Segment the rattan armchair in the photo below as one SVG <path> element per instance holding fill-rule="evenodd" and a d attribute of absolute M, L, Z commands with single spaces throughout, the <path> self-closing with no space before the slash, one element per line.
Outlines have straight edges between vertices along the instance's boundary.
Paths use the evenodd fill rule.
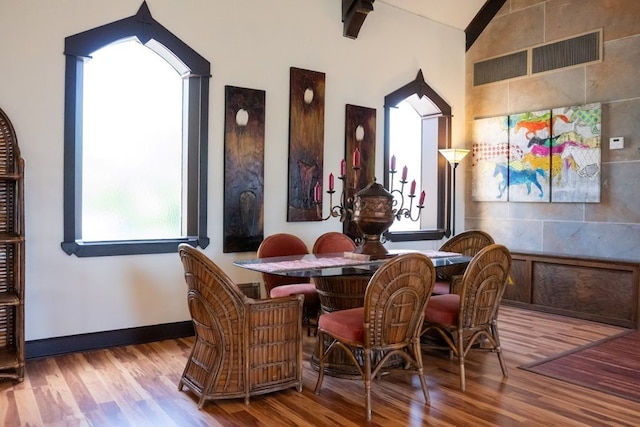
<path fill-rule="evenodd" d="M 395 257 L 385 262 L 370 279 L 365 292 L 364 307 L 336 311 L 320 314 L 318 327 L 319 371 L 315 392 L 319 394 L 330 355 L 335 351 L 344 351 L 355 366 L 363 379 L 365 391 L 365 411 L 367 420 L 371 420 L 371 382 L 381 371 L 388 368 L 388 362 L 394 358 L 404 360 L 406 369 L 411 368 L 418 374 L 424 395 L 425 403 L 429 404 L 429 395 L 424 377 L 420 341 L 420 335 L 425 307 L 433 289 L 435 277 L 435 271 L 431 260 L 422 253 L 409 253 Z"/>
<path fill-rule="evenodd" d="M 495 243 L 493 238 L 486 232 L 479 230 L 468 230 L 454 236 L 443 244 L 439 250 L 441 251 L 461 253 L 466 256 L 474 256 L 482 249 L 487 246 Z M 465 265 L 453 265 L 453 266 L 438 267 L 436 282 L 434 289 L 434 294 L 438 295 L 442 294 L 455 293 L 459 292 L 459 282 L 466 267 Z"/>
<path fill-rule="evenodd" d="M 460 374 L 460 386 L 462 391 L 466 390 L 465 369 L 465 357 L 471 349 L 496 352 L 504 377 L 509 376 L 503 358 L 498 331 L 497 319 L 500 302 L 506 288 L 511 262 L 511 256 L 509 251 L 504 245 L 492 244 L 481 250 L 472 259 L 462 276 L 460 293 L 431 296 L 425 311 L 423 335 L 435 330 L 442 337 L 454 356 L 458 358 Z M 473 346 L 485 337 L 481 346 Z"/>
<path fill-rule="evenodd" d="M 302 392 L 302 295 L 262 300 L 256 300 L 246 297 L 234 283 L 214 262 L 201 252 L 186 244 L 180 244 L 179 252 L 188 289 L 188 304 L 195 331 L 195 341 L 179 384 L 179 391 L 186 385 L 199 397 L 199 409 L 209 400 L 243 397 L 247 405 L 251 396 L 293 387 Z"/>

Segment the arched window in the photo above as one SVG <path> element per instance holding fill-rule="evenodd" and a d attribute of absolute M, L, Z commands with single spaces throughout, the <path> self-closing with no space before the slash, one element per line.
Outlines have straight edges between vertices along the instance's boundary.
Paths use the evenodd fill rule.
<path fill-rule="evenodd" d="M 185 242 L 205 248 L 208 244 L 207 229 L 207 164 L 209 63 L 152 18 L 147 5 L 143 3 L 136 15 L 66 38 L 65 138 L 64 193 L 64 251 L 79 256 L 94 256 L 174 252 L 178 244 Z"/>

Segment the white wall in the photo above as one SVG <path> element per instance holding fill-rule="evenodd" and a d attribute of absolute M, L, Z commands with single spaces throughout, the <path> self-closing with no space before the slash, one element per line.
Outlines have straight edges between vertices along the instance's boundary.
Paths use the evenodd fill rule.
<path fill-rule="evenodd" d="M 234 259 L 254 257 L 254 253 L 222 254 L 223 144 L 224 85 L 231 85 L 266 90 L 265 235 L 282 231 L 297 233 L 309 244 L 322 232 L 342 229 L 338 221 L 295 223 L 286 222 L 289 70 L 292 66 L 326 73 L 325 154 L 325 174 L 337 170 L 344 151 L 344 112 L 346 103 L 377 109 L 377 145 L 376 172 L 381 182 L 384 115 L 383 96 L 414 79 L 418 69 L 422 69 L 426 81 L 453 107 L 453 145 L 460 145 L 464 121 L 464 33 L 393 8 L 380 1 L 375 3 L 356 40 L 342 37 L 341 2 L 337 0 L 147 0 L 152 16 L 211 62 L 209 157 L 209 235 L 212 244 L 204 250 L 238 282 L 259 281 L 259 275 L 232 266 Z M 80 258 L 66 255 L 59 246 L 63 238 L 63 173 L 64 37 L 136 14 L 143 0 L 0 0 L 0 107 L 8 114 L 14 125 L 26 165 L 26 340 L 30 340 L 189 320 L 181 265 L 176 254 Z M 422 242 L 423 247 L 439 246 L 439 242 Z M 460 199 L 457 211 L 465 211 Z"/>

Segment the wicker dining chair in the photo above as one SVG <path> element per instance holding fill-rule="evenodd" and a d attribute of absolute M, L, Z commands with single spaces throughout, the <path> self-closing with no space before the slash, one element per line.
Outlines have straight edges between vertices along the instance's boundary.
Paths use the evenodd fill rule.
<path fill-rule="evenodd" d="M 486 232 L 479 230 L 468 230 L 454 236 L 443 244 L 439 250 L 441 251 L 461 253 L 466 256 L 473 256 L 479 252 L 482 248 L 495 243 L 493 238 Z M 459 282 L 465 270 L 466 265 L 456 265 L 452 266 L 438 267 L 436 282 L 434 289 L 434 294 L 437 295 L 455 293 L 459 290 Z"/>
<path fill-rule="evenodd" d="M 416 253 L 408 253 L 389 259 L 372 276 L 366 288 L 363 307 L 324 313 L 319 316 L 317 344 L 319 360 L 319 372 L 315 392 L 319 394 L 330 355 L 335 351 L 344 351 L 355 366 L 364 381 L 365 395 L 365 411 L 367 420 L 371 420 L 371 381 L 383 370 L 387 368 L 387 363 L 394 358 L 404 360 L 406 368 L 412 368 L 418 374 L 426 404 L 430 403 L 427 386 L 424 377 L 420 341 L 420 333 L 423 322 L 424 311 L 434 285 L 435 271 L 432 261 L 424 254 Z"/>
<path fill-rule="evenodd" d="M 307 329 L 309 334 L 311 329 L 315 329 L 315 325 L 320 304 L 318 295 L 314 284 L 310 282 L 310 278 L 302 278 L 290 277 L 266 273 L 262 273 L 262 275 L 267 294 L 272 298 L 300 294 L 304 295 L 303 324 Z M 305 255 L 309 253 L 307 246 L 300 238 L 292 234 L 284 233 L 277 233 L 266 237 L 257 249 L 257 258 L 275 257 L 295 255 Z"/>
<path fill-rule="evenodd" d="M 351 252 L 356 249 L 356 244 L 350 237 L 345 234 L 338 232 L 326 232 L 318 237 L 314 243 L 312 250 L 312 254 L 338 253 L 343 252 Z"/>
<path fill-rule="evenodd" d="M 202 408 L 206 401 L 211 400 L 243 397 L 246 404 L 252 396 L 294 387 L 300 392 L 302 388 L 302 327 L 301 323 L 303 298 L 300 294 L 290 297 L 256 300 L 246 297 L 232 280 L 210 259 L 200 251 L 186 244 L 180 244 L 178 250 L 184 269 L 185 280 L 188 286 L 188 305 L 195 332 L 195 341 L 178 386 L 181 391 L 186 384 L 199 398 L 198 407 Z"/>
<path fill-rule="evenodd" d="M 506 288 L 511 262 L 510 252 L 504 245 L 492 244 L 482 249 L 473 258 L 467 267 L 461 280 L 460 294 L 435 295 L 430 298 L 425 311 L 423 335 L 435 330 L 445 342 L 454 357 L 458 358 L 460 374 L 460 386 L 462 391 L 466 391 L 465 368 L 465 358 L 470 349 L 496 352 L 504 377 L 509 376 L 503 358 L 498 331 L 497 319 L 500 302 Z M 481 340 L 483 341 L 481 346 L 473 346 Z"/>

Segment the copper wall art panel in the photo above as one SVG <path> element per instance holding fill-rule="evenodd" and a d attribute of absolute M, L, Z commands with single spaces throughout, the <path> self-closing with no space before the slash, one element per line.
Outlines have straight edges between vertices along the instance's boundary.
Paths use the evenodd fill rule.
<path fill-rule="evenodd" d="M 375 179 L 375 152 L 376 130 L 376 109 L 346 104 L 345 115 L 345 142 L 346 182 L 347 196 L 354 197 L 356 192 L 364 188 Z M 343 233 L 354 239 L 361 237 L 361 232 L 352 221 L 348 220 L 343 223 Z M 353 208 L 352 204 L 347 203 L 347 208 Z M 357 162 L 354 157 L 358 157 Z"/>
<path fill-rule="evenodd" d="M 314 185 L 319 182 L 322 187 L 323 171 L 324 126 L 325 94 L 325 73 L 299 69 L 291 66 L 290 73 L 290 111 L 289 144 L 288 183 L 288 201 L 287 218 L 288 222 L 313 221 L 321 220 L 322 205 L 320 200 L 319 210 L 314 198 Z"/>
<path fill-rule="evenodd" d="M 225 123 L 224 166 L 224 203 L 223 228 L 224 236 L 223 253 L 256 251 L 263 238 L 264 200 L 264 146 L 265 124 L 265 91 L 229 86 L 225 86 Z"/>

